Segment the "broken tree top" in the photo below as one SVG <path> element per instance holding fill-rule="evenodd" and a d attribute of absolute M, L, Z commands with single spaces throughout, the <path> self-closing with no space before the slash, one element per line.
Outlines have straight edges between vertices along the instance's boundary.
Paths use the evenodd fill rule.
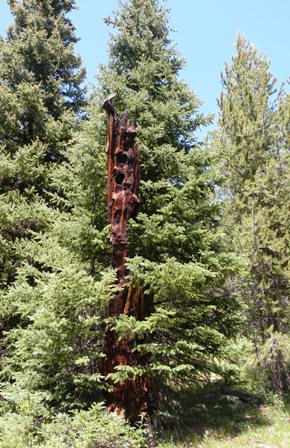
<path fill-rule="evenodd" d="M 107 113 L 107 145 L 108 167 L 108 220 L 111 225 L 111 233 L 110 237 L 112 245 L 112 265 L 117 271 L 119 283 L 123 284 L 125 281 L 125 264 L 127 237 L 127 224 L 130 218 L 136 217 L 140 203 L 139 192 L 139 160 L 138 147 L 136 143 L 136 126 L 134 122 L 127 126 L 128 118 L 128 112 L 126 111 L 119 117 L 113 106 L 112 101 L 117 94 L 112 94 L 104 101 L 103 106 Z"/>

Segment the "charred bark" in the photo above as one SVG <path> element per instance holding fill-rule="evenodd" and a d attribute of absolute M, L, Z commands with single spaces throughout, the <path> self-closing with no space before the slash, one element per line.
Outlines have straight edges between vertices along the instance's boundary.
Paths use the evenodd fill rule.
<path fill-rule="evenodd" d="M 107 146 L 108 168 L 108 221 L 111 226 L 110 240 L 112 245 L 112 266 L 116 270 L 119 289 L 114 298 L 109 301 L 107 312 L 107 317 L 117 317 L 124 313 L 140 320 L 145 318 L 148 313 L 143 291 L 137 286 L 126 286 L 126 279 L 127 271 L 125 262 L 127 239 L 127 224 L 130 218 L 136 218 L 140 204 L 139 189 L 139 155 L 136 140 L 136 125 L 132 121 L 128 127 L 128 112 L 124 112 L 121 116 L 117 114 L 112 104 L 113 94 L 102 104 L 107 114 Z M 126 417 L 133 422 L 139 418 L 140 413 L 148 411 L 149 405 L 149 386 L 148 379 L 143 376 L 114 385 L 114 391 L 108 395 L 107 402 L 109 409 L 116 412 L 124 410 Z M 136 342 L 135 338 L 124 337 L 120 341 L 115 331 L 107 329 L 104 346 L 105 357 L 102 366 L 104 376 L 114 372 L 117 366 L 123 365 L 136 366 L 144 364 L 145 360 L 134 349 Z"/>

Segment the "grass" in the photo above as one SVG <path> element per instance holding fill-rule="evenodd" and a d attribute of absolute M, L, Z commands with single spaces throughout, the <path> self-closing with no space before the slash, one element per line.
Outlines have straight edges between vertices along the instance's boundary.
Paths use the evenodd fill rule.
<path fill-rule="evenodd" d="M 270 406 L 262 405 L 244 405 L 238 400 L 232 398 L 234 397 L 222 397 L 217 403 L 213 403 L 212 409 L 208 409 L 207 413 L 202 421 L 187 420 L 187 426 L 182 429 L 169 431 L 163 434 L 157 444 L 157 448 L 290 448 L 290 421 L 289 414 L 286 407 L 281 403 L 274 404 Z"/>

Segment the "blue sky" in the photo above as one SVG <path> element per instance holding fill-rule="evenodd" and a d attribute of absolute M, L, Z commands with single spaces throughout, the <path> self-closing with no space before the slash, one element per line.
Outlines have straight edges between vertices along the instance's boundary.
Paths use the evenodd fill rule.
<path fill-rule="evenodd" d="M 225 61 L 230 62 L 231 58 L 235 51 L 234 46 L 237 33 L 242 32 L 263 53 L 267 55 L 271 62 L 271 71 L 277 77 L 278 81 L 286 80 L 290 75 L 290 0 L 168 0 L 163 3 L 170 9 L 170 24 L 177 31 L 172 34 L 172 38 L 177 44 L 179 50 L 187 61 L 187 66 L 181 74 L 183 78 L 204 102 L 202 109 L 204 113 L 217 112 L 216 99 L 221 89 L 220 80 L 220 73 Z M 77 46 L 77 50 L 81 55 L 88 74 L 88 81 L 94 83 L 98 64 L 107 62 L 107 53 L 108 27 L 104 24 L 102 19 L 117 9 L 117 0 L 76 0 L 80 8 L 71 15 L 77 30 L 77 34 L 81 39 Z M 0 0 L 0 31 L 2 36 L 11 19 L 6 0 Z"/>

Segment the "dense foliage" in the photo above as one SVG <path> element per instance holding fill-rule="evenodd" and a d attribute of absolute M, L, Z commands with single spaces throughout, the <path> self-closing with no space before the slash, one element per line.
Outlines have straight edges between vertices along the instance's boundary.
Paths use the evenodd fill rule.
<path fill-rule="evenodd" d="M 66 148 L 72 138 L 73 129 L 76 125 L 75 112 L 80 112 L 84 102 L 84 91 L 81 85 L 84 78 L 84 71 L 80 66 L 80 59 L 73 54 L 73 45 L 76 40 L 72 24 L 64 15 L 74 7 L 74 1 L 60 2 L 46 1 L 40 2 L 31 0 L 23 3 L 14 1 L 9 2 L 15 21 L 8 30 L 6 39 L 0 41 L 0 105 L 1 197 L 1 286 L 4 288 L 14 282 L 17 270 L 24 256 L 21 246 L 24 240 L 31 240 L 36 233 L 40 233 L 55 220 L 55 188 L 51 179 L 56 166 L 64 161 Z"/>
<path fill-rule="evenodd" d="M 141 183 L 140 192 L 142 203 L 137 219 L 129 223 L 129 264 L 132 282 L 139 282 L 146 294 L 146 300 L 152 302 L 152 315 L 143 323 L 123 315 L 113 326 L 121 335 L 132 334 L 138 339 L 137 350 L 149 357 L 147 366 L 134 369 L 122 366 L 114 377 L 118 382 L 127 375 L 146 373 L 152 378 L 158 394 L 158 406 L 164 398 L 162 387 L 181 387 L 204 380 L 214 373 L 224 374 L 220 360 L 228 356 L 227 346 L 239 323 L 238 302 L 227 288 L 227 280 L 237 268 L 237 262 L 232 254 L 223 248 L 223 237 L 218 227 L 220 216 L 220 206 L 214 199 L 215 178 L 210 168 L 210 157 L 197 141 L 195 132 L 201 127 L 209 123 L 210 119 L 199 112 L 200 102 L 178 75 L 184 63 L 170 40 L 167 11 L 152 0 L 141 2 L 132 0 L 121 7 L 116 15 L 105 21 L 116 29 L 109 48 L 109 65 L 101 67 L 96 98 L 98 102 L 110 92 L 118 92 L 116 103 L 119 111 L 128 110 L 131 118 L 137 120 L 141 170 Z"/>
<path fill-rule="evenodd" d="M 242 333 L 257 346 L 259 376 L 281 393 L 289 384 L 288 355 L 289 237 L 289 96 L 282 90 L 277 94 L 268 61 L 241 36 L 237 42 L 237 54 L 225 69 L 219 126 L 208 148 L 198 141 L 197 132 L 212 121 L 200 112 L 201 102 L 178 75 L 185 64 L 171 40 L 167 10 L 156 0 L 118 2 L 118 11 L 104 21 L 114 28 L 109 47 L 109 64 L 100 67 L 97 85 L 90 99 L 86 98 L 83 82 L 85 74 L 74 48 L 77 38 L 68 14 L 75 8 L 75 0 L 8 0 L 15 20 L 0 43 L 0 302 L 1 357 L 0 438 L 2 448 L 33 447 L 152 447 L 148 433 L 128 426 L 123 417 L 107 413 L 102 403 L 113 383 L 146 374 L 149 378 L 152 414 L 169 415 L 187 389 L 219 379 L 228 380 L 237 373 L 235 336 Z M 128 110 L 130 119 L 136 120 L 141 167 L 141 207 L 137 219 L 129 221 L 128 230 L 128 282 L 141 286 L 149 304 L 150 316 L 141 321 L 125 315 L 109 320 L 105 317 L 107 304 L 116 292 L 115 274 L 112 270 L 106 200 L 106 122 L 101 103 L 111 92 L 118 92 L 114 105 L 119 113 Z M 147 362 L 139 366 L 119 366 L 107 381 L 100 373 L 105 331 L 109 327 L 115 328 L 120 337 L 129 336 L 135 341 L 135 348 Z"/>

